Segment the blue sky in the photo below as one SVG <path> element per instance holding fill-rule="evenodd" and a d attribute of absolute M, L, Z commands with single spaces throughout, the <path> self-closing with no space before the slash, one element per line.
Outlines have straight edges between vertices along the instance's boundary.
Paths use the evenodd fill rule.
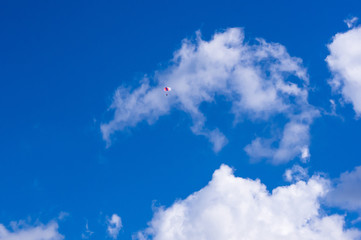
<path fill-rule="evenodd" d="M 320 174 L 329 182 L 331 194 L 321 197 L 319 211 L 328 214 L 346 214 L 346 227 L 361 230 L 360 221 L 355 221 L 361 212 L 361 172 L 354 168 L 361 165 L 361 153 L 359 147 L 361 133 L 359 89 L 361 75 L 357 45 L 361 45 L 358 25 L 349 28 L 343 20 L 361 16 L 361 3 L 357 1 L 228 1 L 110 1 L 106 3 L 94 1 L 38 1 L 2 1 L 0 5 L 1 46 L 0 63 L 1 150 L 0 165 L 0 223 L 12 234 L 0 238 L 4 240 L 40 226 L 51 230 L 51 222 L 58 226 L 54 231 L 69 239 L 130 239 L 138 232 L 150 227 L 155 232 L 153 238 L 164 239 L 156 226 L 146 224 L 156 217 L 157 207 L 162 206 L 166 209 L 174 203 L 205 187 L 212 178 L 212 174 L 224 164 L 234 168 L 234 175 L 241 178 L 259 179 L 270 190 L 296 183 L 299 179 L 286 181 L 284 173 L 296 164 L 309 171 L 304 181 Z M 201 44 L 211 43 L 215 33 L 224 36 L 232 28 L 246 39 L 242 42 L 237 38 L 232 50 L 246 49 L 248 62 L 252 62 L 250 70 L 260 69 L 260 85 L 271 79 L 262 79 L 276 67 L 273 63 L 284 60 L 295 62 L 295 69 L 280 71 L 282 82 L 297 81 L 296 87 L 309 95 L 305 101 L 301 95 L 283 94 L 278 100 L 293 110 L 281 110 L 276 99 L 271 107 L 247 108 L 241 101 L 241 120 L 236 124 L 232 107 L 248 84 L 230 94 L 216 85 L 209 91 L 201 76 L 211 76 L 210 81 L 236 85 L 239 79 L 233 75 L 212 79 L 218 72 L 206 72 L 197 79 L 198 70 L 185 70 L 180 67 L 186 60 L 172 62 L 173 54 L 181 52 L 182 40 L 189 39 L 188 46 L 201 49 Z M 278 162 L 274 155 L 281 140 L 287 122 L 300 124 L 307 136 L 300 140 L 301 132 L 295 135 L 297 142 L 292 153 Z M 257 149 L 257 153 L 272 152 L 262 159 L 256 160 L 243 149 L 258 137 L 274 140 L 268 148 Z M 254 56 L 256 52 L 265 50 L 255 39 L 263 38 L 274 51 L 280 51 L 278 43 L 285 47 L 287 56 L 276 57 L 269 55 L 262 61 Z M 214 66 L 228 66 L 229 54 L 214 65 L 207 65 L 200 50 L 192 53 L 193 59 L 189 65 L 205 64 L 205 69 L 214 71 Z M 151 80 L 147 93 L 159 91 L 158 97 L 149 97 L 151 104 L 133 93 L 144 83 L 145 76 Z M 118 108 L 120 115 L 129 114 L 129 118 L 123 121 L 115 121 L 107 142 L 100 127 L 113 121 Z M 122 225 L 118 234 L 112 235 L 106 230 L 114 213 L 121 218 Z M 220 148 L 215 150 L 212 138 L 215 128 L 228 139 Z M 114 108 L 114 94 L 120 86 L 125 87 L 124 102 Z M 197 113 L 184 106 L 186 102 L 196 103 L 200 95 L 210 93 L 212 101 L 201 100 L 196 105 Z M 307 146 L 311 157 L 300 159 L 298 149 Z M 172 84 L 171 95 L 165 98 L 161 86 Z M 152 114 L 144 113 L 137 122 L 137 110 L 153 110 Z M 136 99 L 135 104 L 125 107 L 129 101 L 128 94 Z M 235 60 L 232 66 L 242 68 L 248 66 Z M 157 216 L 163 224 L 169 211 Z M 184 82 L 192 87 L 189 92 L 181 90 Z M 262 97 L 254 93 L 248 101 L 257 101 Z M 308 116 L 311 120 L 300 120 L 300 112 Z M 201 32 L 201 42 L 197 42 L 197 30 Z M 296 75 L 307 71 L 304 79 Z M 204 127 L 190 130 L 198 123 Z M 60 235 L 54 235 L 53 240 L 61 239 Z M 332 110 L 331 98 L 337 110 Z M 333 38 L 337 33 L 344 34 L 338 38 Z M 329 82 L 340 82 L 336 87 Z M 147 121 L 155 116 L 150 125 Z M 281 91 L 270 86 L 270 90 Z M 312 115 L 313 109 L 319 113 Z"/>

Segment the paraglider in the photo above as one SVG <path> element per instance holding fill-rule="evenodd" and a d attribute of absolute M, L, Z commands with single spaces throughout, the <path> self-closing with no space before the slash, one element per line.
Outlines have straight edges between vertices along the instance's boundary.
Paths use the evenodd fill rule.
<path fill-rule="evenodd" d="M 168 92 L 172 91 L 171 90 L 171 88 L 169 87 L 164 87 L 164 91 L 166 92 L 166 96 L 168 96 Z"/>

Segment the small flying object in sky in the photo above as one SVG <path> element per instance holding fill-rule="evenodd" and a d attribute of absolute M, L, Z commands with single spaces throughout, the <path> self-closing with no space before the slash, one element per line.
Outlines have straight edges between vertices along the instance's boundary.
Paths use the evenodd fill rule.
<path fill-rule="evenodd" d="M 164 91 L 166 92 L 166 96 L 168 96 L 168 92 L 172 91 L 171 90 L 171 88 L 169 87 L 164 87 Z"/>

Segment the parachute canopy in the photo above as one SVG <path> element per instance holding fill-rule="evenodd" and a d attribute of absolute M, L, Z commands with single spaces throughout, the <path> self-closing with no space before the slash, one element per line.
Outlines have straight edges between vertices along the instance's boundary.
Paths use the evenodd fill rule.
<path fill-rule="evenodd" d="M 169 87 L 164 87 L 164 91 L 167 92 L 171 91 L 171 88 Z"/>

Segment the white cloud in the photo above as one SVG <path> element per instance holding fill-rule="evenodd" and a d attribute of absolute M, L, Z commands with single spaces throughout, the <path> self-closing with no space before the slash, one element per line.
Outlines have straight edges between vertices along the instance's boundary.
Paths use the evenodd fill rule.
<path fill-rule="evenodd" d="M 251 144 L 245 147 L 245 151 L 253 158 L 272 158 L 275 164 L 285 163 L 299 154 L 302 161 L 306 162 L 310 156 L 308 148 L 309 143 L 310 139 L 309 132 L 309 127 L 312 122 L 313 118 L 318 115 L 318 111 L 310 109 L 298 115 L 292 117 L 290 121 L 284 127 L 281 139 L 279 143 L 278 148 L 272 147 L 273 141 L 269 139 L 256 138 Z"/>
<path fill-rule="evenodd" d="M 85 226 L 85 230 L 81 235 L 82 239 L 88 239 L 95 233 L 89 229 L 88 221 L 87 221 Z"/>
<path fill-rule="evenodd" d="M 352 18 L 348 18 L 343 21 L 347 24 L 348 28 L 351 28 L 355 26 L 355 24 L 358 20 L 358 18 L 356 17 L 350 17 Z"/>
<path fill-rule="evenodd" d="M 310 157 L 311 156 L 309 150 L 308 146 L 306 146 L 302 148 L 301 151 L 301 159 L 305 161 L 306 162 Z"/>
<path fill-rule="evenodd" d="M 335 101 L 332 99 L 329 100 L 330 104 L 331 111 L 325 114 L 333 116 L 337 116 L 336 109 L 337 107 Z"/>
<path fill-rule="evenodd" d="M 326 60 L 330 69 L 333 74 L 333 79 L 329 82 L 334 91 L 340 92 L 346 102 L 352 103 L 355 112 L 357 116 L 361 116 L 361 44 L 361 27 L 354 28 L 344 33 L 339 33 L 334 36 L 332 42 L 328 46 L 330 53 Z"/>
<path fill-rule="evenodd" d="M 354 229 L 345 229 L 343 216 L 322 214 L 320 210 L 319 198 L 326 194 L 328 187 L 327 181 L 319 177 L 313 177 L 306 182 L 300 181 L 288 186 L 279 187 L 269 193 L 264 185 L 258 180 L 252 180 L 235 177 L 229 167 L 223 165 L 219 170 L 215 171 L 213 178 L 207 186 L 183 200 L 178 201 L 168 208 L 160 208 L 149 223 L 149 227 L 143 231 L 136 234 L 133 238 L 143 240 L 149 239 L 160 240 L 237 240 L 241 239 L 254 240 L 302 240 L 306 239 L 313 240 L 356 240 L 361 236 L 361 232 Z"/>
<path fill-rule="evenodd" d="M 108 220 L 108 224 L 107 231 L 110 237 L 114 238 L 112 239 L 117 239 L 119 232 L 122 227 L 122 223 L 121 219 L 117 214 L 113 214 L 111 218 Z"/>
<path fill-rule="evenodd" d="M 63 220 L 71 215 L 67 212 L 62 212 L 64 211 L 60 212 L 58 218 L 59 220 Z"/>
<path fill-rule="evenodd" d="M 335 181 L 336 185 L 334 189 L 327 195 L 327 202 L 331 205 L 339 207 L 343 209 L 361 211 L 361 166 L 357 166 L 353 171 L 341 174 L 340 178 Z"/>
<path fill-rule="evenodd" d="M 294 165 L 291 169 L 287 169 L 285 172 L 284 177 L 286 180 L 286 181 L 291 182 L 304 180 L 308 179 L 308 170 L 298 165 Z"/>
<path fill-rule="evenodd" d="M 61 240 L 65 238 L 58 232 L 58 224 L 53 221 L 45 225 L 40 223 L 34 226 L 30 226 L 26 224 L 22 221 L 18 222 L 13 222 L 10 224 L 12 229 L 10 230 L 6 228 L 3 224 L 0 224 L 0 240 Z"/>
<path fill-rule="evenodd" d="M 142 121 L 146 121 L 150 124 L 154 123 L 159 117 L 170 113 L 171 108 L 176 108 L 189 114 L 194 122 L 191 129 L 194 134 L 207 137 L 212 144 L 215 152 L 220 151 L 227 142 L 227 138 L 218 128 L 210 129 L 206 126 L 206 115 L 200 111 L 200 104 L 205 103 L 213 103 L 216 96 L 224 96 L 225 100 L 232 103 L 231 113 L 233 114 L 236 123 L 247 116 L 250 120 L 267 121 L 272 117 L 276 115 L 284 116 L 290 122 L 286 124 L 282 134 L 271 139 L 257 139 L 250 145 L 246 149 L 252 158 L 265 157 L 272 159 L 277 163 L 285 162 L 297 156 L 301 156 L 302 150 L 309 145 L 309 126 L 318 112 L 307 103 L 308 89 L 308 76 L 306 70 L 302 66 L 301 59 L 290 56 L 282 45 L 275 43 L 268 43 L 261 39 L 257 39 L 255 44 L 245 43 L 243 30 L 239 28 L 230 28 L 223 32 L 216 33 L 210 41 L 202 40 L 199 32 L 196 41 L 184 40 L 181 48 L 175 52 L 171 67 L 155 74 L 154 85 L 146 77 L 139 87 L 132 90 L 121 86 L 116 92 L 110 109 L 114 110 L 114 118 L 109 122 L 101 125 L 101 130 L 104 138 L 109 144 L 111 135 L 116 131 L 135 126 Z M 162 92 L 163 86 L 170 86 L 173 90 L 168 97 Z M 257 146 L 263 148 L 266 153 L 256 153 Z M 278 142 L 279 148 L 274 147 Z M 264 145 L 265 141 L 268 145 Z"/>

